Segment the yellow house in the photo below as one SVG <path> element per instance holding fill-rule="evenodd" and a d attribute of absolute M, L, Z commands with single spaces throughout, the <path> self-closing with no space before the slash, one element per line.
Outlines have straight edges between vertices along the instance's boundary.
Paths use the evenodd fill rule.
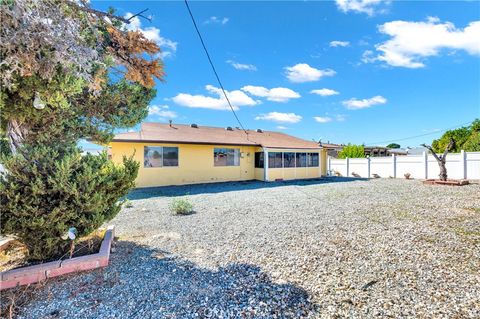
<path fill-rule="evenodd" d="M 215 182 L 257 180 L 270 181 L 316 178 L 326 174 L 326 151 L 315 142 L 303 140 L 283 133 L 258 130 L 244 130 L 230 127 L 224 128 L 199 126 L 195 124 L 188 125 L 152 123 L 143 123 L 139 132 L 118 133 L 109 145 L 113 162 L 121 163 L 124 155 L 133 157 L 141 163 L 136 183 L 137 187 L 147 187 Z"/>

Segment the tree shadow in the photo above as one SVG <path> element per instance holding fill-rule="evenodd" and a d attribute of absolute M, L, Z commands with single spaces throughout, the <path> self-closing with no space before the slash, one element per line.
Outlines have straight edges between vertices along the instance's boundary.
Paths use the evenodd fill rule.
<path fill-rule="evenodd" d="M 328 177 L 313 179 L 267 182 L 259 181 L 255 180 L 251 181 L 231 182 L 206 183 L 200 184 L 195 184 L 176 186 L 164 186 L 158 187 L 138 188 L 133 190 L 126 196 L 130 200 L 146 199 L 154 197 L 173 197 L 189 195 L 208 194 L 222 193 L 234 191 L 253 190 L 269 188 L 274 188 L 288 186 L 305 186 L 321 184 L 336 183 L 358 181 L 367 181 L 367 178 L 343 177 L 335 177 Z"/>
<path fill-rule="evenodd" d="M 277 318 L 303 318 L 318 314 L 318 306 L 311 301 L 307 291 L 290 283 L 274 283 L 267 273 L 261 271 L 260 267 L 251 264 L 233 263 L 213 270 L 199 267 L 194 263 L 173 257 L 167 252 L 125 241 L 119 241 L 115 246 L 116 251 L 111 256 L 110 265 L 103 269 L 71 275 L 49 280 L 45 286 L 38 290 L 32 300 L 20 309 L 19 318 L 33 316 L 45 318 L 62 318 L 79 317 L 100 318 Z"/>

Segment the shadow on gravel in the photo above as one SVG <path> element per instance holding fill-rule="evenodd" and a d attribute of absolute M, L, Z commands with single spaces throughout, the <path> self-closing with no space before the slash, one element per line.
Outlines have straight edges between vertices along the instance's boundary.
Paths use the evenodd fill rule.
<path fill-rule="evenodd" d="M 124 241 L 120 241 L 115 244 L 116 252 L 111 255 L 111 264 L 103 269 L 52 280 L 36 293 L 34 298 L 20 309 L 18 318 L 172 318 L 304 318 L 318 313 L 318 307 L 310 301 L 307 291 L 292 284 L 280 284 L 272 282 L 269 276 L 256 266 L 247 264 L 233 264 L 213 270 L 198 267 L 194 263 L 173 258 L 166 252 Z"/>
<path fill-rule="evenodd" d="M 234 191 L 251 190 L 289 186 L 305 186 L 321 184 L 336 183 L 358 181 L 368 181 L 368 178 L 336 177 L 323 177 L 325 178 L 302 180 L 283 181 L 271 182 L 254 181 L 232 182 L 224 182 L 214 183 L 196 184 L 177 186 L 165 186 L 159 187 L 139 188 L 131 191 L 126 197 L 130 200 L 146 199 L 159 196 L 166 197 L 171 197 L 202 194 L 210 194 Z"/>

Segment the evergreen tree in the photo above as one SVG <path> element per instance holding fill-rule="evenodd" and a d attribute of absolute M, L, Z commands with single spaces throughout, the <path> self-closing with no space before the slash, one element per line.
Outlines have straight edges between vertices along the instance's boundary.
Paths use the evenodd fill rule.
<path fill-rule="evenodd" d="M 28 247 L 30 260 L 44 260 L 57 256 L 63 252 L 67 243 L 60 238 L 71 227 L 76 227 L 80 236 L 87 234 L 115 216 L 120 208 L 118 201 L 133 186 L 138 170 L 138 163 L 126 158 L 121 166 L 108 161 L 106 154 L 82 156 L 77 144 L 79 139 L 88 139 L 106 144 L 111 138 L 115 129 L 130 127 L 140 122 L 148 113 L 148 104 L 155 95 L 154 79 L 163 80 L 163 63 L 157 56 L 160 50 L 156 44 L 145 38 L 140 31 L 127 31 L 126 25 L 130 20 L 115 16 L 113 11 L 103 12 L 90 8 L 87 1 L 51 0 L 12 0 L 0 2 L 0 15 L 2 22 L 0 29 L 1 84 L 0 99 L 0 138 L 8 140 L 8 150 L 2 150 L 1 161 L 7 171 L 0 176 L 0 201 L 2 209 L 0 227 L 2 235 L 15 235 Z"/>

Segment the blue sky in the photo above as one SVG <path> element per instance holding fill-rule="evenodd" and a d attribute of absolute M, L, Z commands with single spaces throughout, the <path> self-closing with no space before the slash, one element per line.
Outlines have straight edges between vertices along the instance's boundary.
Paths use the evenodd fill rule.
<path fill-rule="evenodd" d="M 422 134 L 437 133 L 398 142 L 403 146 L 417 146 L 441 135 L 440 130 L 469 122 L 480 115 L 480 2 L 340 0 L 336 1 L 279 2 L 189 2 L 218 73 L 244 127 L 252 129 L 280 130 L 302 138 L 342 143 L 388 144 L 384 142 Z M 151 104 L 148 121 L 187 123 L 214 126 L 239 126 L 219 92 L 218 85 L 202 48 L 183 1 L 93 2 L 93 6 L 102 9 L 113 6 L 121 16 L 147 9 L 153 20 L 134 19 L 129 27 L 140 30 L 160 45 L 167 75 L 166 82 L 157 84 L 158 94 Z"/>

